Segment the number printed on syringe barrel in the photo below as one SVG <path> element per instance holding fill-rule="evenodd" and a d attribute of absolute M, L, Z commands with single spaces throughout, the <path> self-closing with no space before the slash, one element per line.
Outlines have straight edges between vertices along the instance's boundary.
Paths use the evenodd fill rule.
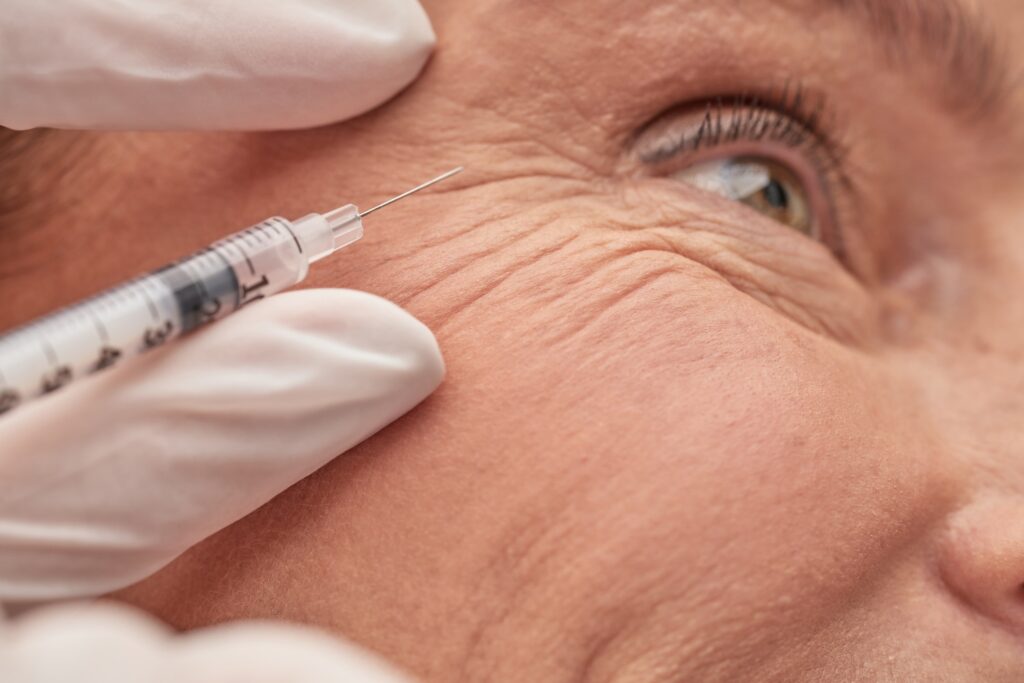
<path fill-rule="evenodd" d="M 54 391 L 83 376 L 88 375 L 156 347 L 253 302 L 292 286 L 304 278 L 310 263 L 292 223 L 282 218 L 273 218 L 223 240 L 187 258 L 33 322 L 0 337 L 0 413 L 7 412 L 27 400 Z"/>

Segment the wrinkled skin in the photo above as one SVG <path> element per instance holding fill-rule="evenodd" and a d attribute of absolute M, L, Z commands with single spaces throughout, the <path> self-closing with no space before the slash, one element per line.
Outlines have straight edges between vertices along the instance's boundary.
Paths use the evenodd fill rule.
<path fill-rule="evenodd" d="M 442 43 L 424 78 L 384 109 L 350 124 L 305 132 L 262 135 L 92 135 L 73 138 L 56 201 L 76 213 L 45 217 L 41 228 L 13 227 L 1 258 L 4 325 L 18 322 L 272 214 L 294 216 L 353 200 L 365 206 L 461 163 L 468 171 L 444 186 L 368 219 L 366 240 L 312 274 L 310 285 L 361 288 L 397 300 L 435 330 L 448 361 L 448 381 L 425 404 L 395 425 L 121 596 L 186 629 L 237 617 L 281 618 L 323 626 L 383 653 L 425 680 L 615 681 L 1020 680 L 1024 677 L 1024 435 L 1024 261 L 1022 48 L 1024 9 L 1017 0 L 979 0 L 973 5 L 999 32 L 1015 90 L 984 104 L 922 55 L 908 61 L 873 46 L 863 22 L 803 0 L 726 2 L 438 0 L 426 4 Z M 638 130 L 670 107 L 748 91 L 789 78 L 826 93 L 849 146 L 844 162 L 859 189 L 844 219 L 845 264 L 824 245 L 740 205 L 650 173 L 633 153 Z M 44 247 L 55 252 L 57 278 L 44 284 L 31 267 Z"/>

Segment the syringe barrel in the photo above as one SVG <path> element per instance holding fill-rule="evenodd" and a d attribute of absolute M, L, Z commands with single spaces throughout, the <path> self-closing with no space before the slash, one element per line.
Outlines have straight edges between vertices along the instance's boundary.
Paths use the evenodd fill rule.
<path fill-rule="evenodd" d="M 76 380 L 161 345 L 240 308 L 295 285 L 306 277 L 310 261 L 333 251 L 334 241 L 330 224 L 321 216 L 314 214 L 294 222 L 274 217 L 222 240 L 193 255 L 0 336 L 0 414 Z"/>

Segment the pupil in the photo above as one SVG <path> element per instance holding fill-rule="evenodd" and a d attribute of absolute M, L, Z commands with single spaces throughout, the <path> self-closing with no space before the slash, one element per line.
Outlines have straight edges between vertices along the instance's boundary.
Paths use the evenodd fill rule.
<path fill-rule="evenodd" d="M 788 195 L 784 187 L 776 180 L 772 180 L 768 186 L 763 191 L 763 195 L 765 199 L 773 208 L 784 209 L 788 207 Z"/>

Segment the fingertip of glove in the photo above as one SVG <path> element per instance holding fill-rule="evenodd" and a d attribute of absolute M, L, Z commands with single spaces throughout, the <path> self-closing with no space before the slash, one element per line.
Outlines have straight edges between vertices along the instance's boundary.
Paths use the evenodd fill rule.
<path fill-rule="evenodd" d="M 75 603 L 36 608 L 16 618 L 12 623 L 14 627 L 6 633 L 11 642 L 28 651 L 44 650 L 58 646 L 66 651 L 71 648 L 87 649 L 101 640 L 108 643 L 132 640 L 138 647 L 143 641 L 156 642 L 170 634 L 169 629 L 142 612 L 128 606 L 109 602 Z"/>
<path fill-rule="evenodd" d="M 318 337 L 325 343 L 352 349 L 362 349 L 379 357 L 388 359 L 392 368 L 400 371 L 391 374 L 408 394 L 419 394 L 418 400 L 422 400 L 439 386 L 445 375 L 445 364 L 437 340 L 429 328 L 411 314 L 387 299 L 361 291 L 338 289 L 315 289 L 287 293 L 270 299 L 243 313 L 251 315 L 251 321 L 239 320 L 239 323 L 254 324 L 262 329 L 272 326 Z"/>
<path fill-rule="evenodd" d="M 378 683 L 407 683 L 409 679 L 380 657 L 353 644 L 312 628 L 291 624 L 249 621 L 212 627 L 187 634 L 178 641 L 177 662 L 184 671 L 222 672 L 248 676 L 244 680 L 302 680 L 315 681 L 354 680 Z"/>
<path fill-rule="evenodd" d="M 347 87 L 340 89 L 327 87 L 308 93 L 304 99 L 305 111 L 295 113 L 296 121 L 285 122 L 285 128 L 309 126 L 308 122 L 329 123 L 350 118 L 370 110 L 389 100 L 415 80 L 426 64 L 436 45 L 436 36 L 428 16 L 418 0 L 365 0 L 340 4 L 327 13 L 323 2 L 288 2 L 291 16 L 301 15 L 302 6 L 308 4 L 309 15 L 317 20 L 306 26 L 305 39 L 300 48 L 308 53 L 310 63 L 328 66 L 314 81 L 343 82 Z"/>
<path fill-rule="evenodd" d="M 443 381 L 446 370 L 442 353 L 433 332 L 424 324 L 410 313 L 391 301 L 368 293 L 349 290 L 319 290 L 318 294 L 331 298 L 338 294 L 334 310 L 349 310 L 349 317 L 342 326 L 344 330 L 358 329 L 360 335 L 369 347 L 396 358 L 401 358 L 407 371 L 402 380 L 410 395 L 414 395 L 419 388 L 418 402 L 434 391 Z"/>

